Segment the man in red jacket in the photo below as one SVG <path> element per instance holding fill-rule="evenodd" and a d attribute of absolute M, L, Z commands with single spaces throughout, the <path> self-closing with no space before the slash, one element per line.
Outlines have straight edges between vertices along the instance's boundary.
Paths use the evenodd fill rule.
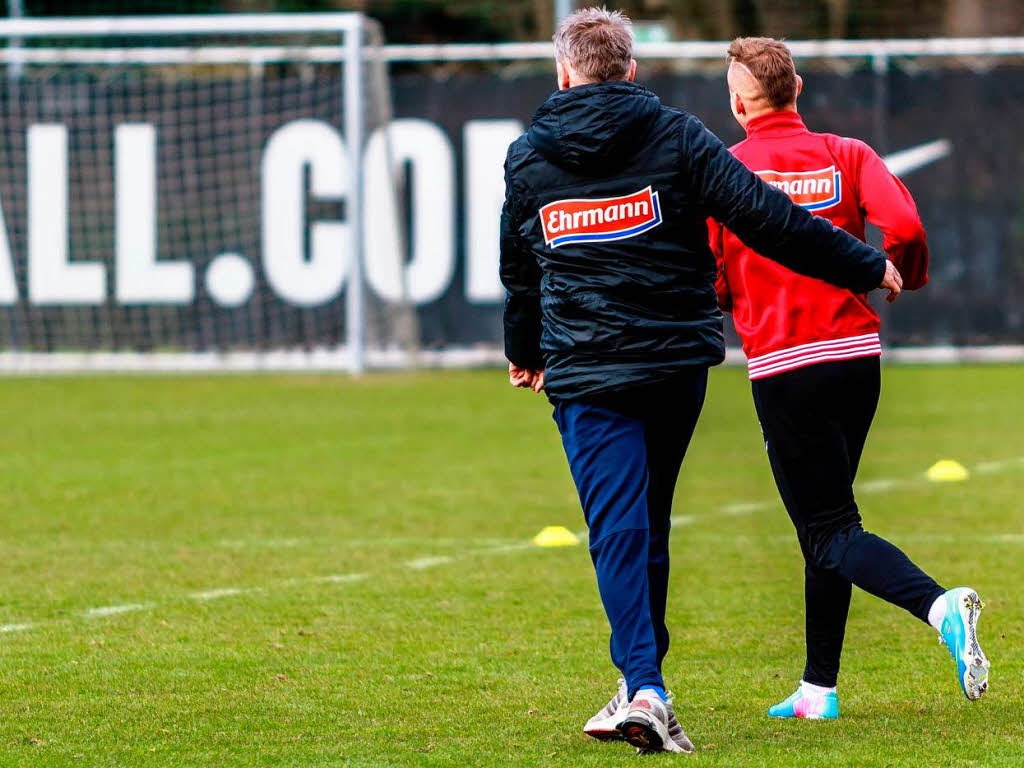
<path fill-rule="evenodd" d="M 976 627 L 982 603 L 972 588 L 943 589 L 892 544 L 863 530 L 852 486 L 880 393 L 880 322 L 866 296 L 798 274 L 749 250 L 732 232 L 710 221 L 711 244 L 720 268 L 716 286 L 721 307 L 731 311 L 747 357 L 754 400 L 778 490 L 796 529 L 805 560 L 806 666 L 799 689 L 768 712 L 773 717 L 837 718 L 836 684 L 852 584 L 903 608 L 935 628 L 956 662 L 958 682 L 968 699 L 979 699 L 987 687 L 989 663 L 977 642 Z M 769 38 L 739 38 L 730 45 L 728 82 L 732 112 L 748 136 L 731 150 L 746 166 L 810 211 L 863 240 L 866 219 L 882 230 L 885 250 L 903 277 L 904 289 L 920 289 L 927 281 L 928 252 L 925 233 L 911 195 L 872 149 L 859 140 L 809 132 L 797 111 L 796 100 L 803 86 L 787 46 Z"/>

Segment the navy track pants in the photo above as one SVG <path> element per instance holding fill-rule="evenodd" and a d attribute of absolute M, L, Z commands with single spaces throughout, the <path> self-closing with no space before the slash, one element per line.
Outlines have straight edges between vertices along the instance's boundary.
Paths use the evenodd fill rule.
<path fill-rule="evenodd" d="M 702 408 L 707 384 L 707 369 L 702 367 L 667 381 L 583 400 L 556 401 L 553 416 L 558 426 L 589 530 L 589 546 L 601 599 L 611 627 L 610 649 L 612 661 L 626 679 L 630 698 L 643 686 L 665 686 L 660 669 L 670 643 L 665 619 L 669 571 L 669 540 L 671 505 L 679 470 Z"/>

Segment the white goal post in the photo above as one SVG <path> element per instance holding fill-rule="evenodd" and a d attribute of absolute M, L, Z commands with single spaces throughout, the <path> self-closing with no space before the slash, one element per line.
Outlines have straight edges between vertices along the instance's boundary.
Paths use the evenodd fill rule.
<path fill-rule="evenodd" d="M 320 13 L 22 19 L 0 20 L 0 64 L 10 67 L 0 100 L 7 123 L 0 137 L 0 371 L 28 373 L 60 371 L 363 370 L 366 364 L 367 316 L 402 310 L 402 295 L 368 308 L 364 288 L 366 153 L 371 132 L 377 128 L 374 158 L 387 162 L 390 103 L 379 25 L 359 13 Z M 400 358 L 402 341 L 382 327 L 375 338 L 386 359 Z"/>

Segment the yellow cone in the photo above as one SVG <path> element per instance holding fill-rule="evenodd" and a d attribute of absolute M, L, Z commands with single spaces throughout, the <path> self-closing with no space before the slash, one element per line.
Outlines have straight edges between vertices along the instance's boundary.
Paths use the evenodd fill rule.
<path fill-rule="evenodd" d="M 926 475 L 929 480 L 933 482 L 960 482 L 968 479 L 969 473 L 967 469 L 957 461 L 948 459 L 944 459 L 937 462 L 928 469 Z"/>
<path fill-rule="evenodd" d="M 579 542 L 578 537 L 568 529 L 562 526 L 546 526 L 533 538 L 532 542 L 535 546 L 548 548 L 551 547 L 557 547 L 576 546 Z"/>

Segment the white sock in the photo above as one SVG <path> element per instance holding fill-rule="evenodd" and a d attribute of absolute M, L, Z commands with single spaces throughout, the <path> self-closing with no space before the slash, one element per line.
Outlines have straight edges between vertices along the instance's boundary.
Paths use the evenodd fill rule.
<path fill-rule="evenodd" d="M 941 632 L 941 627 L 946 611 L 946 604 L 945 595 L 941 595 L 934 601 L 929 610 L 928 615 L 928 623 L 936 629 L 936 631 Z"/>
<path fill-rule="evenodd" d="M 836 692 L 836 687 L 828 687 L 820 686 L 803 681 L 801 681 L 801 692 L 806 696 L 823 696 L 827 694 Z"/>

